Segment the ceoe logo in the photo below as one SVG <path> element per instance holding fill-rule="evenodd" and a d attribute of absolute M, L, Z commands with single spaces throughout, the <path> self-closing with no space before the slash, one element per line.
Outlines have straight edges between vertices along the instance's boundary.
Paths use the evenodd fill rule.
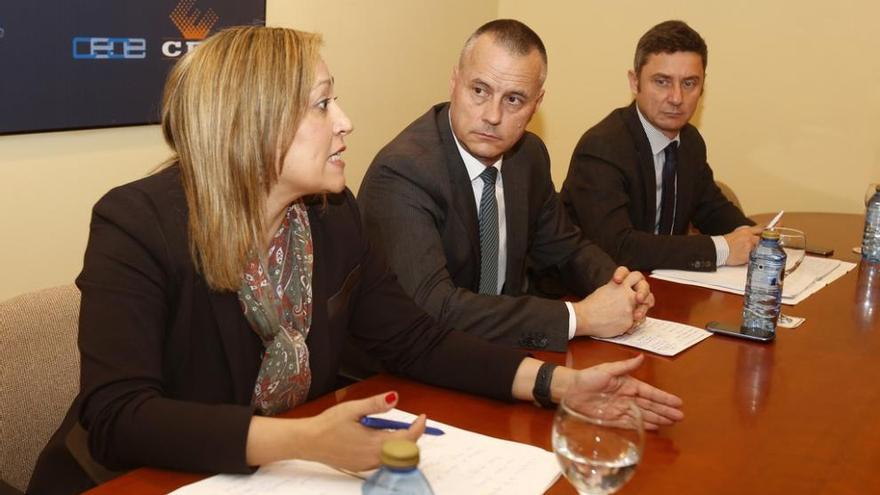
<path fill-rule="evenodd" d="M 72 55 L 74 59 L 142 59 L 146 58 L 146 38 L 96 37 L 74 37 L 72 41 Z"/>

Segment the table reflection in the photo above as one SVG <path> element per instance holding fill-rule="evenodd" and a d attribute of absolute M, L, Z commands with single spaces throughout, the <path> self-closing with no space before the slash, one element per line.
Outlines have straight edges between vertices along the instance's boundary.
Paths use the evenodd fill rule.
<path fill-rule="evenodd" d="M 771 387 L 773 374 L 775 343 L 759 344 L 751 344 L 741 345 L 738 350 L 736 364 L 736 375 L 734 395 L 738 411 L 741 417 L 748 418 L 757 416 L 766 405 Z"/>
<path fill-rule="evenodd" d="M 855 304 L 853 307 L 856 314 L 855 322 L 863 329 L 872 329 L 878 324 L 878 313 L 880 313 L 880 263 L 870 263 L 862 261 L 859 267 L 858 280 L 856 284 Z"/>

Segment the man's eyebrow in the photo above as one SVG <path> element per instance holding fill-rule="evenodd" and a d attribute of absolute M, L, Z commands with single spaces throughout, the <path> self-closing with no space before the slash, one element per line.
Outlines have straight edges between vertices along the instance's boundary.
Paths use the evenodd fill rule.
<path fill-rule="evenodd" d="M 519 96 L 523 98 L 528 99 L 529 97 L 529 93 L 525 91 L 517 90 L 504 93 L 505 94 Z M 479 77 L 476 77 L 471 80 L 471 84 L 476 84 L 490 88 L 492 86 Z"/>
<path fill-rule="evenodd" d="M 661 72 L 657 72 L 650 75 L 648 77 L 655 78 L 673 79 L 673 76 L 669 74 Z M 693 74 L 695 75 L 686 76 L 681 79 L 683 80 L 701 80 L 703 77 L 697 74 Z"/>

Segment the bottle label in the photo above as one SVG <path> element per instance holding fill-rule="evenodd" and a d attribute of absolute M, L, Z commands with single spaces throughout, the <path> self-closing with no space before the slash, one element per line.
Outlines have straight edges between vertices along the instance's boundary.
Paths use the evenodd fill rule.
<path fill-rule="evenodd" d="M 779 268 L 763 262 L 759 262 L 754 265 L 754 269 L 751 278 L 751 285 L 763 288 L 778 288 L 779 284 L 779 276 L 781 272 Z"/>

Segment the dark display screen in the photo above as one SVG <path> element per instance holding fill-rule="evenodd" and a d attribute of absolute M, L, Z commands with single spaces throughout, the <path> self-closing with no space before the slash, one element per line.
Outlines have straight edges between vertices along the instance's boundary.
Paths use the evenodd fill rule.
<path fill-rule="evenodd" d="M 0 134 L 158 123 L 162 89 L 168 71 L 175 61 L 209 35 L 227 26 L 265 24 L 265 0 L 3 0 L 0 4 Z"/>

